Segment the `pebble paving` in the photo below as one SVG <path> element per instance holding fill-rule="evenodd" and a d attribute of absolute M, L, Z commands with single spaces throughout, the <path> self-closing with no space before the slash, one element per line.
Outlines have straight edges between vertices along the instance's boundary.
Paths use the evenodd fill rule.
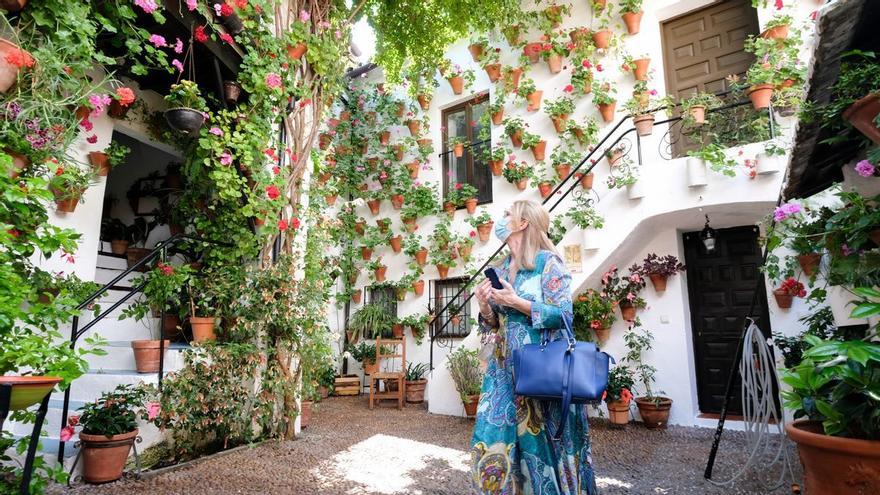
<path fill-rule="evenodd" d="M 147 479 L 126 478 L 117 482 L 99 486 L 78 486 L 67 493 L 91 495 L 238 494 L 302 494 L 355 495 L 364 494 L 463 495 L 468 493 L 468 448 L 473 421 L 462 418 L 429 414 L 424 405 L 410 405 L 400 412 L 389 402 L 370 412 L 365 397 L 333 397 L 315 405 L 310 425 L 297 440 L 267 443 L 210 459 Z M 779 469 L 765 461 L 760 463 L 763 471 L 748 473 L 734 486 L 716 487 L 703 480 L 702 474 L 711 444 L 713 430 L 702 428 L 671 427 L 665 431 L 650 431 L 633 422 L 624 429 L 612 429 L 601 419 L 592 426 L 593 455 L 601 494 L 728 494 L 791 493 L 789 485 L 771 492 L 761 489 L 778 476 Z M 727 479 L 746 459 L 744 434 L 726 431 L 715 469 L 715 479 Z M 788 446 L 796 478 L 801 478 L 800 466 L 793 446 Z"/>

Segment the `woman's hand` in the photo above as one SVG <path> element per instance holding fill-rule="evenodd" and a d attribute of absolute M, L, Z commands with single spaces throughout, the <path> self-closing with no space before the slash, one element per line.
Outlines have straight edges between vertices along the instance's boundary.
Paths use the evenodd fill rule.
<path fill-rule="evenodd" d="M 491 296 L 491 283 L 487 278 L 477 286 L 475 292 L 476 297 L 479 304 L 480 312 L 484 315 L 490 315 L 494 312 L 489 304 L 489 299 Z"/>
<path fill-rule="evenodd" d="M 529 315 L 531 311 L 531 302 L 518 296 L 511 284 L 507 280 L 499 279 L 503 287 L 502 289 L 495 289 L 490 287 L 491 294 L 490 299 L 497 304 L 509 307 L 517 310 L 527 315 Z"/>

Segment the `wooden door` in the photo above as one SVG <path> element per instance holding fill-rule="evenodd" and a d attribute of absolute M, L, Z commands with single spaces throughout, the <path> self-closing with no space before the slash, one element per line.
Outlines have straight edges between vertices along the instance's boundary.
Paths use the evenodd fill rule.
<path fill-rule="evenodd" d="M 686 270 L 693 335 L 699 408 L 702 413 L 719 413 L 722 407 L 727 380 L 737 351 L 737 346 L 755 291 L 759 291 L 753 317 L 764 334 L 769 337 L 771 333 L 763 275 L 760 271 L 762 254 L 758 244 L 758 231 L 755 226 L 718 229 L 715 251 L 707 252 L 697 232 L 684 233 Z M 741 379 L 737 376 L 728 413 L 741 414 Z"/>

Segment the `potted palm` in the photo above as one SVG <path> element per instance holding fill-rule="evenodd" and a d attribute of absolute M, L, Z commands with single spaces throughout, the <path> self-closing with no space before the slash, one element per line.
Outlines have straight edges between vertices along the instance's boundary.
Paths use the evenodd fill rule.
<path fill-rule="evenodd" d="M 205 123 L 207 106 L 205 101 L 200 94 L 200 90 L 194 81 L 184 80 L 171 86 L 171 92 L 165 98 L 171 108 L 165 111 L 164 115 L 170 127 L 179 132 L 189 135 L 195 134 Z"/>
<path fill-rule="evenodd" d="M 425 363 L 416 364 L 410 361 L 407 365 L 405 380 L 406 380 L 405 391 L 406 401 L 409 403 L 420 403 L 424 402 L 424 397 L 427 381 L 424 377 L 430 367 Z"/>
<path fill-rule="evenodd" d="M 480 369 L 480 364 L 477 351 L 460 346 L 448 356 L 446 366 L 449 371 L 466 412 L 467 416 L 472 417 L 476 414 L 483 378 L 483 373 Z"/>
<path fill-rule="evenodd" d="M 620 365 L 615 367 L 609 372 L 607 385 L 603 398 L 609 413 L 609 422 L 613 425 L 626 425 L 629 421 L 631 401 L 633 397 L 631 390 L 634 384 L 634 379 L 632 371 L 626 366 Z"/>
<path fill-rule="evenodd" d="M 667 280 L 670 276 L 674 276 L 679 272 L 683 271 L 687 268 L 673 255 L 666 255 L 661 257 L 654 253 L 649 253 L 639 267 L 637 264 L 637 270 L 640 275 L 649 277 L 656 292 L 662 292 L 666 290 Z"/>

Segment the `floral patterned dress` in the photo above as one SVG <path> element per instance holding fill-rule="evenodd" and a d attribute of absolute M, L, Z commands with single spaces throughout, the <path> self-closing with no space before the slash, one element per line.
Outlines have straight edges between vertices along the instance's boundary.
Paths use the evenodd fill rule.
<path fill-rule="evenodd" d="M 559 402 L 533 400 L 513 395 L 512 351 L 527 343 L 539 343 L 544 328 L 558 330 L 563 326 L 562 317 L 565 312 L 570 319 L 572 310 L 570 276 L 560 257 L 548 251 L 542 251 L 537 255 L 534 270 L 519 270 L 512 285 L 519 296 L 532 301 L 531 315 L 526 315 L 514 309 L 492 305 L 498 317 L 498 328 L 492 328 L 480 317 L 480 331 L 483 342 L 494 342 L 495 346 L 484 377 L 471 446 L 472 494 L 549 495 L 598 494 L 593 473 L 586 405 L 570 405 L 568 424 L 560 441 L 553 440 L 545 425 L 551 423 L 551 431 L 557 431 L 561 416 Z M 499 269 L 499 277 L 509 280 L 509 257 Z M 557 333 L 551 333 L 551 338 L 558 338 Z"/>

